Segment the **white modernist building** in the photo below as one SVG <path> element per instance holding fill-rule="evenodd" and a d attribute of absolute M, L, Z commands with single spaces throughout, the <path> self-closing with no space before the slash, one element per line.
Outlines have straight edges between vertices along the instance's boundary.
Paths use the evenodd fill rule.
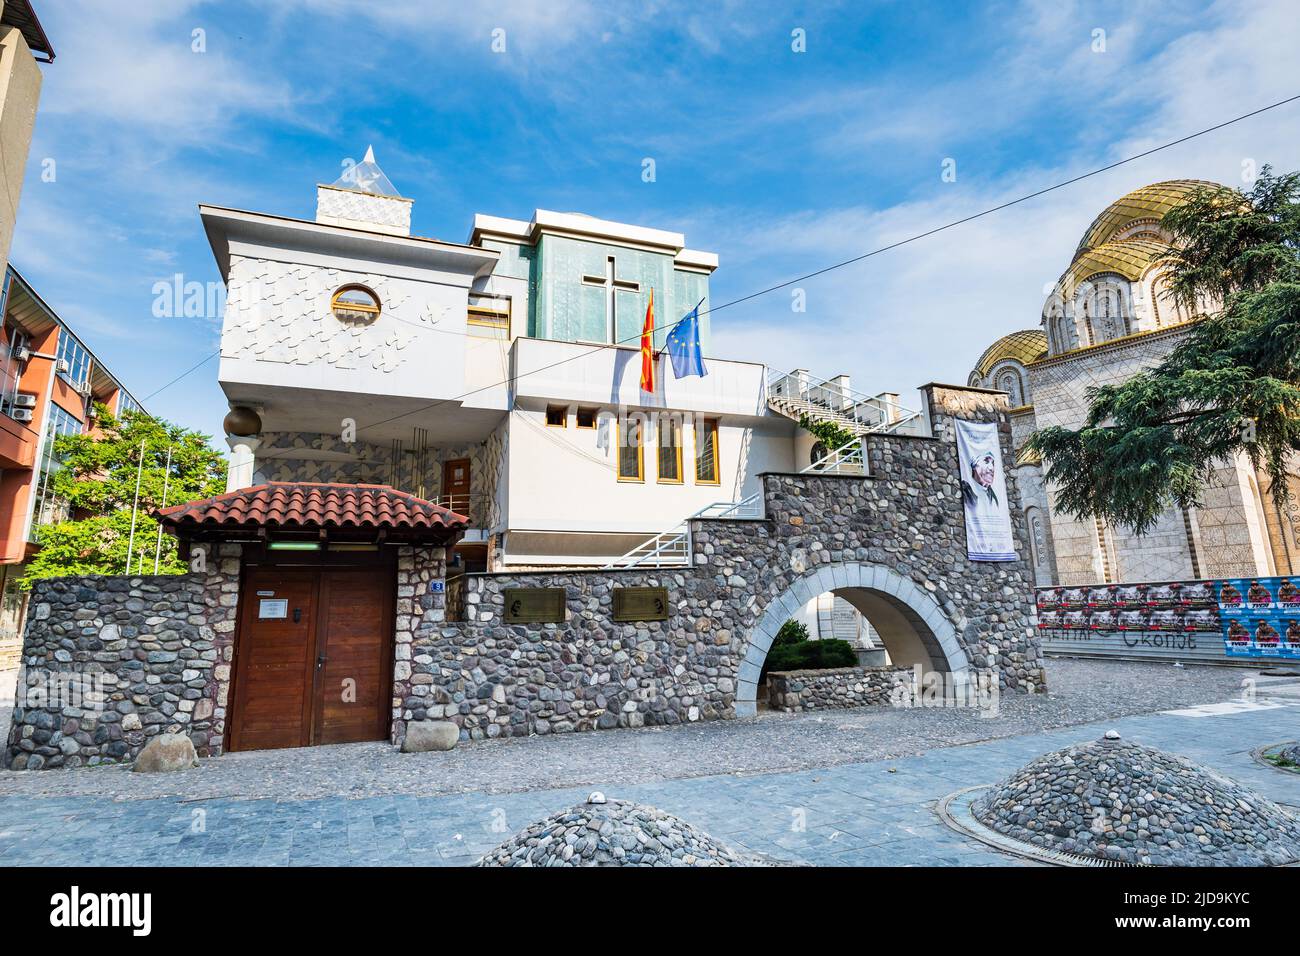
<path fill-rule="evenodd" d="M 797 422 L 804 413 L 853 429 L 920 427 L 899 413 L 896 396 L 854 394 L 846 376 L 824 381 L 712 355 L 709 346 L 709 280 L 718 256 L 688 248 L 681 233 L 539 209 L 527 220 L 478 215 L 464 244 L 410 235 L 411 199 L 400 197 L 369 155 L 334 185 L 320 186 L 314 222 L 204 205 L 200 213 L 227 288 L 219 379 L 233 411 L 225 422 L 232 451 L 230 490 L 271 481 L 382 483 L 418 494 L 470 517 L 472 530 L 456 550 L 457 565 L 469 570 L 599 566 L 665 557 L 658 534 L 714 503 L 738 503 L 758 491 L 760 473 L 799 471 L 825 452 Z M 659 348 L 670 326 L 702 302 L 700 328 L 707 375 L 675 378 L 665 355 L 658 364 L 660 385 L 652 394 L 641 390 L 640 332 L 653 291 Z"/>

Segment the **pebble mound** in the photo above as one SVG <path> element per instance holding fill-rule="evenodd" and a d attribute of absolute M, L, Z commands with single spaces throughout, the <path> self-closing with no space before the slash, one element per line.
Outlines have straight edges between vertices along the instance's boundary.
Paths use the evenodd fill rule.
<path fill-rule="evenodd" d="M 678 818 L 657 809 L 627 801 L 611 800 L 606 802 L 581 804 L 536 822 L 478 860 L 477 866 L 565 866 L 660 866 L 693 867 L 762 865 L 756 859 L 744 857 L 729 847 Z"/>
<path fill-rule="evenodd" d="M 1113 861 L 1162 866 L 1247 866 L 1288 864 L 1300 860 L 1300 821 L 1275 803 L 1210 770 L 1177 755 L 1122 740 L 1112 731 L 1098 741 L 1076 745 L 1038 758 L 972 802 L 971 810 L 981 823 L 1005 835 L 1034 846 Z"/>
<path fill-rule="evenodd" d="M 1278 755 L 1284 761 L 1294 766 L 1300 766 L 1300 744 L 1295 744 L 1283 748 Z"/>

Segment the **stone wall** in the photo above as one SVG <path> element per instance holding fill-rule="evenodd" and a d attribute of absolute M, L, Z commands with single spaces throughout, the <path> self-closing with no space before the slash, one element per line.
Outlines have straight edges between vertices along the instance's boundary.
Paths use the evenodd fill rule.
<path fill-rule="evenodd" d="M 769 705 L 774 709 L 790 712 L 886 704 L 912 694 L 914 671 L 907 667 L 853 667 L 768 673 Z"/>
<path fill-rule="evenodd" d="M 184 575 L 67 577 L 38 581 L 32 588 L 13 719 L 2 765 L 14 770 L 89 765 L 133 759 L 151 737 L 161 733 L 188 734 L 201 757 L 222 753 L 238 597 L 239 545 L 223 545 L 204 572 Z"/>
<path fill-rule="evenodd" d="M 752 715 L 760 669 L 779 626 L 816 595 L 831 589 L 867 612 L 896 664 L 945 672 L 957 683 L 987 671 L 1002 692 L 1034 692 L 1045 687 L 1033 610 L 1028 541 L 1014 474 L 1007 483 L 1019 560 L 986 564 L 967 560 L 953 417 L 999 422 L 1005 461 L 1011 455 L 1005 396 L 976 389 L 929 386 L 924 390 L 934 436 L 872 435 L 864 440 L 870 475 L 762 474 L 763 518 L 690 520 L 690 565 L 664 569 L 538 571 L 464 576 L 463 620 L 447 620 L 444 549 L 402 547 L 398 557 L 391 739 L 399 745 L 411 720 L 450 719 L 471 739 L 690 722 Z M 24 686 L 39 686 L 52 673 L 102 674 L 107 706 L 99 710 L 28 703 L 18 708 L 5 759 L 26 768 L 130 759 L 156 732 L 188 732 L 202 755 L 220 754 L 226 714 L 239 586 L 239 545 L 225 545 L 204 576 L 64 579 L 42 583 L 34 595 L 24 651 Z M 560 587 L 566 591 L 566 618 L 557 624 L 514 625 L 504 621 L 504 589 L 513 587 Z M 614 587 L 665 587 L 671 601 L 667 620 L 621 623 L 611 620 Z"/>
<path fill-rule="evenodd" d="M 1011 454 L 1005 395 L 935 386 L 927 390 L 936 437 L 877 435 L 866 439 L 871 477 L 776 474 L 763 475 L 764 519 L 691 520 L 692 562 L 688 568 L 466 574 L 464 621 L 425 620 L 411 639 L 412 675 L 403 689 L 403 718 L 454 720 L 468 739 L 728 718 L 752 713 L 759 668 L 777 628 L 796 608 L 822 590 L 840 588 L 853 600 L 876 601 L 916 634 L 928 652 L 927 667 L 948 672 L 992 671 L 1002 692 L 1032 692 L 1045 687 L 1033 612 L 1027 533 L 1013 477 L 1007 478 L 1020 561 L 1000 563 L 968 562 L 951 415 L 996 421 L 1002 425 L 1005 458 Z M 567 597 L 564 623 L 513 626 L 504 622 L 504 589 L 515 587 L 564 587 Z M 610 620 L 613 587 L 658 586 L 667 587 L 672 608 L 666 621 L 619 623 Z"/>
<path fill-rule="evenodd" d="M 435 687 L 438 671 L 432 667 L 434 659 L 429 650 L 445 617 L 445 591 L 438 590 L 445 580 L 446 568 L 445 548 L 436 548 L 403 546 L 398 551 L 391 741 L 399 746 L 405 736 L 407 720 L 438 719 L 446 715 L 449 696 L 445 690 Z"/>

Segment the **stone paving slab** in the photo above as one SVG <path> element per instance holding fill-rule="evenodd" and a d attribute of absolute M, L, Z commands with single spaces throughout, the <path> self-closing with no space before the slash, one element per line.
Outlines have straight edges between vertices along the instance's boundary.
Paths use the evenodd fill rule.
<path fill-rule="evenodd" d="M 1280 773 L 1251 760 L 1250 748 L 1287 737 L 1300 737 L 1300 706 L 1205 717 L 1149 714 L 935 750 L 901 758 L 748 776 L 718 775 L 626 784 L 613 777 L 600 787 L 609 795 L 652 805 L 680 817 L 740 849 L 788 862 L 821 865 L 999 866 L 1024 864 L 951 831 L 934 816 L 934 802 L 959 788 L 994 782 L 1040 754 L 1117 729 L 1127 738 L 1189 756 L 1285 804 L 1300 805 L 1300 777 Z M 182 800 L 174 798 L 118 800 L 89 795 L 0 796 L 0 866 L 51 865 L 465 865 L 528 824 L 587 797 L 589 786 L 495 794 L 481 792 L 444 795 L 391 794 L 360 798 Z"/>
<path fill-rule="evenodd" d="M 384 742 L 230 754 L 202 761 L 200 768 L 180 774 L 134 775 L 124 766 L 0 774 L 0 795 L 81 794 L 132 799 L 179 797 L 302 799 L 329 797 L 369 798 L 388 793 L 428 795 L 539 790 L 587 786 L 613 779 L 629 784 L 724 773 L 754 774 L 811 769 L 905 756 L 974 741 L 1016 737 L 1120 716 L 1225 701 L 1239 695 L 1247 671 L 1225 668 L 1175 668 L 1164 664 L 1053 659 L 1046 662 L 1051 694 L 1044 696 L 1013 695 L 1004 699 L 999 715 L 989 719 L 970 709 L 903 709 L 872 707 L 797 714 L 767 714 L 754 718 L 679 726 L 615 730 L 475 742 L 444 753 L 400 754 Z"/>

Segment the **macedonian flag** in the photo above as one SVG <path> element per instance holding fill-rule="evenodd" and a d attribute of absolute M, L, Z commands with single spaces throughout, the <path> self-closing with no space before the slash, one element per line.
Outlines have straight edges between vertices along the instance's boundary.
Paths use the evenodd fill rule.
<path fill-rule="evenodd" d="M 646 313 L 641 339 L 641 370 L 640 387 L 642 391 L 653 393 L 656 387 L 654 344 L 653 340 L 654 328 L 654 295 L 652 287 L 650 294 L 649 303 Z"/>

